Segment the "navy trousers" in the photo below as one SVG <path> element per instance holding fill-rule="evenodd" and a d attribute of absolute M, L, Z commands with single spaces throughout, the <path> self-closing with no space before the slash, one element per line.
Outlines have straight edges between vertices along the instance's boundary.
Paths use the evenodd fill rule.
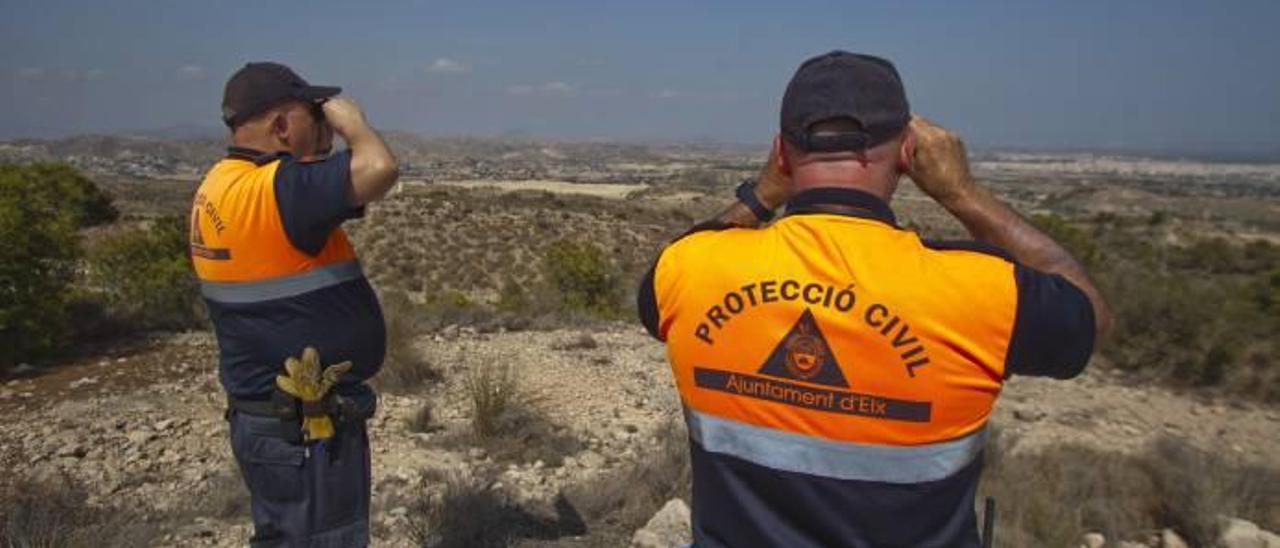
<path fill-rule="evenodd" d="M 281 423 L 279 419 L 231 411 L 229 416 L 232 450 L 250 492 L 254 534 L 250 542 L 253 548 L 281 547 L 294 548 L 344 548 L 363 547 L 369 545 L 369 506 L 371 479 L 370 451 L 364 422 L 339 425 L 334 438 L 300 445 L 287 442 L 279 436 Z"/>

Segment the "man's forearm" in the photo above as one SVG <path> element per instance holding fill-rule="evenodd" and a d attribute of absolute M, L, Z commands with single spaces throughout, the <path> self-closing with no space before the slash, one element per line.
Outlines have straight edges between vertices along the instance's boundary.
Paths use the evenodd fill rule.
<path fill-rule="evenodd" d="M 727 207 L 713 219 L 713 222 L 726 226 L 749 228 L 754 228 L 759 226 L 761 222 L 748 206 L 739 201 L 736 201 Z"/>
<path fill-rule="evenodd" d="M 755 181 L 755 185 L 752 190 L 758 203 L 766 209 L 773 211 L 782 206 L 790 194 L 790 180 L 777 169 L 775 157 L 778 155 L 776 149 L 771 152 L 770 159 Z M 763 223 L 755 214 L 751 207 L 741 201 L 737 200 L 720 212 L 711 222 L 727 226 L 754 228 L 759 226 Z"/>
<path fill-rule="evenodd" d="M 986 189 L 973 182 L 964 186 L 964 191 L 938 199 L 939 203 L 959 220 L 976 240 L 1005 249 L 1017 260 L 1028 267 L 1062 276 L 1082 290 L 1088 297 L 1093 307 L 1097 334 L 1099 338 L 1111 329 L 1112 317 L 1109 307 L 1081 264 L 1062 246 L 1032 224 Z"/>
<path fill-rule="evenodd" d="M 351 151 L 351 174 L 352 184 L 350 200 L 354 206 L 364 205 L 380 198 L 394 185 L 399 176 L 397 161 L 386 144 L 372 128 L 365 126 L 344 136 Z"/>

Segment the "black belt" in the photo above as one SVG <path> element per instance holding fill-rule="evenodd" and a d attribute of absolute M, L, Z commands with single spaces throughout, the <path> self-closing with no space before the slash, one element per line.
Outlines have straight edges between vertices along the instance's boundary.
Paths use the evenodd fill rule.
<path fill-rule="evenodd" d="M 294 443 L 301 442 L 301 424 L 303 416 L 329 416 L 334 422 L 336 427 L 340 428 L 344 425 L 366 421 L 375 414 L 377 405 L 376 393 L 366 387 L 351 396 L 343 396 L 331 392 L 319 402 L 304 402 L 278 389 L 273 392 L 270 400 L 253 400 L 229 397 L 227 414 L 228 420 L 232 411 L 260 417 L 276 418 L 281 421 L 280 437 Z"/>
<path fill-rule="evenodd" d="M 250 415 L 277 418 L 293 418 L 297 416 L 295 405 L 291 402 L 274 396 L 269 400 L 250 400 L 228 397 L 228 409 Z"/>

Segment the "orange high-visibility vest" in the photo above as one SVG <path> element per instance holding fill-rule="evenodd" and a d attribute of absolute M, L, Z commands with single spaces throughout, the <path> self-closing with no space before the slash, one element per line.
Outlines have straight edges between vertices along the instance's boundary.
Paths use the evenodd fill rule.
<path fill-rule="evenodd" d="M 652 334 L 664 340 L 690 434 L 694 479 L 694 536 L 697 546 L 976 546 L 978 539 L 973 504 L 989 417 L 1007 372 L 1019 324 L 1050 316 L 1036 302 L 1065 302 L 1062 336 L 1086 341 L 1062 353 L 1063 370 L 1079 371 L 1092 346 L 1092 310 L 1079 290 L 1062 280 L 1015 264 L 996 250 L 979 245 L 933 245 L 898 227 L 886 204 L 868 194 L 850 189 L 823 189 L 800 194 L 788 206 L 788 215 L 765 228 L 698 230 L 679 239 L 663 250 L 640 291 L 640 313 Z M 1038 337 L 1058 329 L 1049 321 L 1023 328 L 1024 337 Z"/>
<path fill-rule="evenodd" d="M 277 206 L 274 181 L 280 162 L 277 158 L 260 164 L 247 157 L 232 156 L 221 161 L 211 169 L 196 194 L 191 211 L 191 250 L 196 272 L 206 290 L 206 295 L 234 297 L 239 292 L 249 294 L 269 282 L 283 287 L 292 277 L 295 281 L 318 268 L 341 273 L 344 266 L 349 271 L 356 256 L 342 228 L 334 229 L 321 252 L 313 257 L 295 248 L 287 238 Z M 295 284 L 291 291 L 300 291 L 314 284 Z M 319 284 L 329 281 L 313 274 Z"/>

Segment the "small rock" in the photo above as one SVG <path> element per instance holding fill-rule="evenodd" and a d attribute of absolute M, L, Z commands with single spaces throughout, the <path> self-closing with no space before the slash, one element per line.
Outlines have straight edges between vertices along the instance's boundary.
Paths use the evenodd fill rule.
<path fill-rule="evenodd" d="M 1160 548 L 1188 548 L 1187 544 L 1175 531 L 1166 528 L 1161 532 L 1159 544 Z"/>
<path fill-rule="evenodd" d="M 1242 519 L 1234 518 L 1225 518 L 1220 525 L 1220 532 L 1217 544 L 1220 548 L 1280 548 L 1280 535 L 1260 529 L 1256 524 Z"/>
<path fill-rule="evenodd" d="M 69 388 L 76 389 L 84 386 L 96 384 L 98 382 L 96 378 L 92 377 L 85 377 L 69 383 Z"/>
<path fill-rule="evenodd" d="M 1106 537 L 1100 533 L 1095 532 L 1091 532 L 1083 535 L 1080 546 L 1083 548 L 1102 548 L 1106 543 Z"/>
<path fill-rule="evenodd" d="M 636 531 L 632 539 L 631 548 L 665 548 L 688 545 L 692 540 L 691 520 L 689 507 L 681 499 L 672 499 L 665 504 L 648 522 L 642 529 Z"/>
<path fill-rule="evenodd" d="M 62 446 L 57 450 L 56 455 L 59 457 L 83 458 L 87 453 L 87 449 L 78 443 L 72 442 Z"/>
<path fill-rule="evenodd" d="M 584 468 L 599 468 L 604 466 L 605 462 L 605 458 L 595 451 L 587 451 L 578 457 L 578 461 L 582 466 Z"/>
<path fill-rule="evenodd" d="M 130 443 L 136 446 L 141 446 L 146 444 L 155 438 L 155 434 L 153 432 L 141 430 L 135 430 L 126 434 L 126 437 Z"/>

